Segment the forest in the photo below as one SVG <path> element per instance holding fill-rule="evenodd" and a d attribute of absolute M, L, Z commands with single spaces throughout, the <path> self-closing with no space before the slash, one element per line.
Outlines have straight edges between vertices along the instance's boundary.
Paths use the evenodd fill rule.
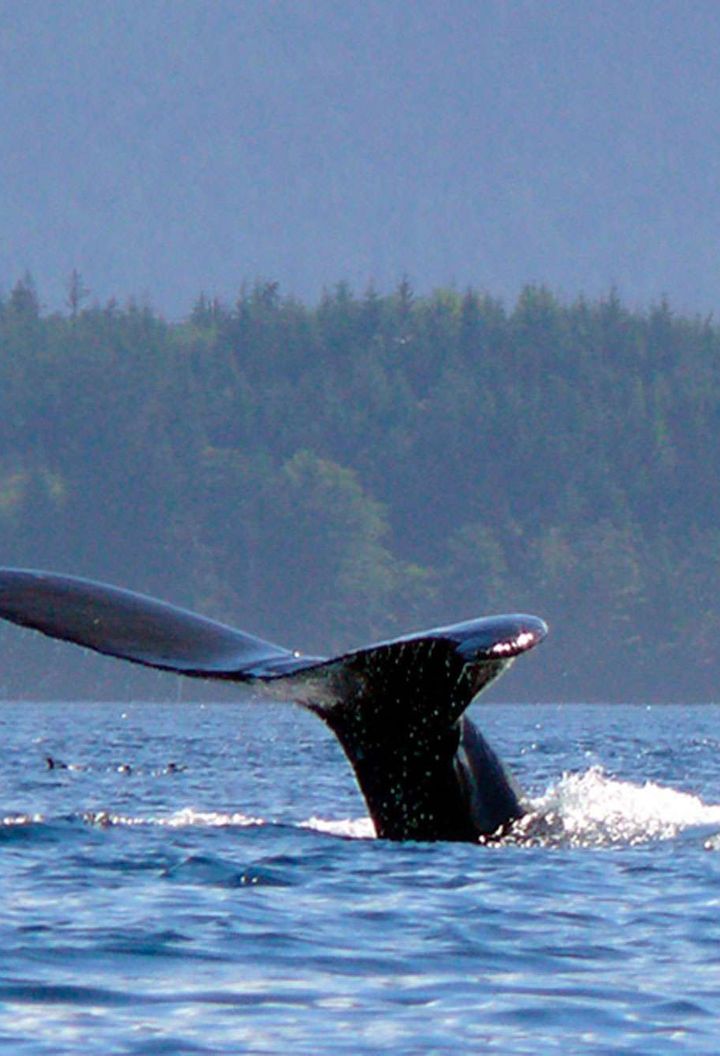
<path fill-rule="evenodd" d="M 341 281 L 310 306 L 284 294 L 271 280 L 246 283 L 231 304 L 201 294 L 181 321 L 165 321 L 147 302 L 95 302 L 81 277 L 73 272 L 63 311 L 46 311 L 30 275 L 19 280 L 0 300 L 0 564 L 55 569 L 101 579 L 159 596 L 293 648 L 325 654 L 404 632 L 495 612 L 528 611 L 550 623 L 551 637 L 492 691 L 495 699 L 623 702 L 718 699 L 720 619 L 720 329 L 712 318 L 678 316 L 666 300 L 642 309 L 628 307 L 612 289 L 600 299 L 564 301 L 542 286 L 526 287 L 511 306 L 481 289 L 442 288 L 421 296 L 405 279 L 392 292 L 354 291 Z M 0 697 L 169 696 L 176 692 L 171 676 L 134 675 L 131 669 L 5 626 L 0 632 Z"/>

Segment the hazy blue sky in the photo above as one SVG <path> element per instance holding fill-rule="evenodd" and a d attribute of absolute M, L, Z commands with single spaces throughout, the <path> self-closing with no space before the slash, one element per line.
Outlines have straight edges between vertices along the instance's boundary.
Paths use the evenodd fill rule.
<path fill-rule="evenodd" d="M 707 311 L 720 309 L 720 4 L 715 0 L 637 0 L 512 2 L 462 0 L 0 0 L 0 287 L 6 289 L 27 269 L 34 274 L 46 305 L 59 305 L 70 269 L 78 268 L 98 299 L 146 294 L 159 309 L 173 317 L 185 314 L 201 289 L 230 299 L 244 279 L 277 278 L 285 291 L 314 299 L 324 286 L 345 277 L 361 292 L 370 280 L 385 290 L 406 273 L 421 292 L 443 284 L 476 285 L 510 297 L 527 281 L 544 281 L 562 295 L 597 294 L 615 283 L 630 302 L 643 304 L 665 292 L 677 307 Z"/>

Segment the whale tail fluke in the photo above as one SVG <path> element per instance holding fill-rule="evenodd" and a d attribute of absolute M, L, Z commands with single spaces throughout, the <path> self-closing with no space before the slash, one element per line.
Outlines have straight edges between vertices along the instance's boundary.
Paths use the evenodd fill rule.
<path fill-rule="evenodd" d="M 449 718 L 456 719 L 472 697 L 505 668 L 510 660 L 542 640 L 547 629 L 537 617 L 516 615 L 484 618 L 398 637 L 328 659 L 303 655 L 179 607 L 142 594 L 83 578 L 27 569 L 0 569 L 0 618 L 113 657 L 189 676 L 245 682 L 280 682 L 298 688 L 291 696 L 322 711 L 347 694 L 350 684 L 356 692 L 378 699 L 403 691 L 424 697 L 453 688 Z"/>
<path fill-rule="evenodd" d="M 83 578 L 22 569 L 0 569 L 0 618 L 37 630 L 51 637 L 69 641 L 107 655 L 144 665 L 190 676 L 245 681 L 293 668 L 295 659 L 291 651 L 189 611 L 141 594 Z"/>
<path fill-rule="evenodd" d="M 540 642 L 548 631 L 543 621 L 534 616 L 510 615 L 478 619 L 395 638 L 327 659 L 300 654 L 147 596 L 86 579 L 23 569 L 0 569 L 0 618 L 114 657 L 189 676 L 249 683 L 273 691 L 273 695 L 302 704 L 320 716 L 337 735 L 355 771 L 379 834 L 398 839 L 468 839 L 487 834 L 520 812 L 515 790 L 496 756 L 463 713 L 473 698 L 518 656 Z"/>

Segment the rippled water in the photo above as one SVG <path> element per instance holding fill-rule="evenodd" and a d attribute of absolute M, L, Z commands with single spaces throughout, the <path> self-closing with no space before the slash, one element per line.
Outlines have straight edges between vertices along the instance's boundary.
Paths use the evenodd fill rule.
<path fill-rule="evenodd" d="M 242 702 L 212 706 L 5 704 L 0 706 L 0 1045 L 17 1054 L 289 1053 L 320 1054 L 491 1052 L 500 1054 L 579 1053 L 717 1053 L 720 1035 L 720 707 L 476 706 L 473 715 L 531 795 L 535 810 L 503 845 L 393 844 L 375 839 L 344 757 L 320 723 L 292 707 Z"/>

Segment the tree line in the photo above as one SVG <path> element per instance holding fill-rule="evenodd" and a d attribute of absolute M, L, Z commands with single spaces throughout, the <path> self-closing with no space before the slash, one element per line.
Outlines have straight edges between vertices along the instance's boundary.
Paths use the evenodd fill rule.
<path fill-rule="evenodd" d="M 614 290 L 596 300 L 561 301 L 543 286 L 526 287 L 511 306 L 482 290 L 446 288 L 419 296 L 405 279 L 394 291 L 357 293 L 341 282 L 310 306 L 283 294 L 275 282 L 247 283 L 232 304 L 202 294 L 182 321 L 166 321 L 146 303 L 92 303 L 83 279 L 72 274 L 66 311 L 46 312 L 28 275 L 0 299 L 0 562 L 75 572 L 159 595 L 293 647 L 323 654 L 408 630 L 497 611 L 532 611 L 549 619 L 553 634 L 532 660 L 524 660 L 499 695 L 516 699 L 674 700 L 715 698 L 720 665 L 716 644 L 720 630 L 720 499 L 716 482 L 720 451 L 720 329 L 712 319 L 677 315 L 666 300 L 642 310 L 627 307 Z M 70 694 L 88 687 L 64 651 L 40 652 L 17 632 L 3 630 L 0 644 L 0 693 Z M 88 691 L 111 696 L 118 674 L 115 666 L 96 675 Z M 133 694 L 150 684 L 129 682 Z"/>

